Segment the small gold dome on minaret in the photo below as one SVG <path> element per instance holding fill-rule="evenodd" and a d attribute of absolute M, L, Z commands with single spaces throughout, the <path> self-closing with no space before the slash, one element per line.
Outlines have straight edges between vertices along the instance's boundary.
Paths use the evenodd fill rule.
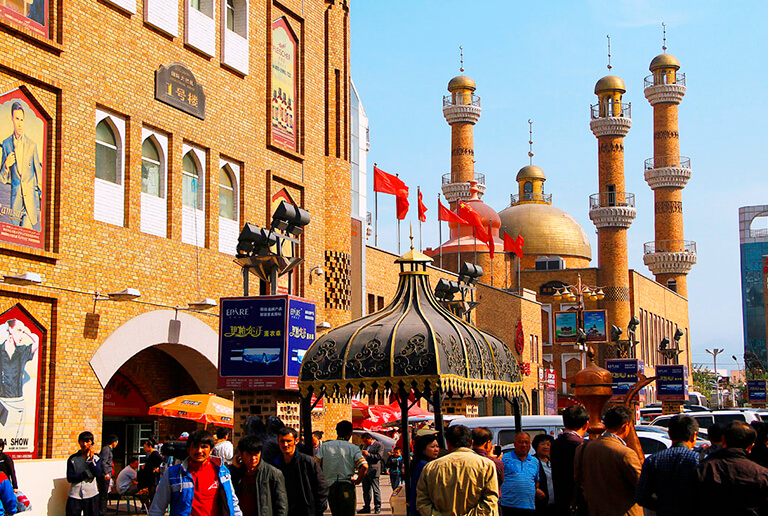
<path fill-rule="evenodd" d="M 528 165 L 520 169 L 516 177 L 516 181 L 520 182 L 519 181 L 527 179 L 535 179 L 546 180 L 546 177 L 543 171 L 540 167 L 532 165 Z"/>
<path fill-rule="evenodd" d="M 620 78 L 616 76 L 609 75 L 602 78 L 597 82 L 594 90 L 595 94 L 605 93 L 610 92 L 616 92 L 625 93 L 626 89 L 624 81 Z"/>
<path fill-rule="evenodd" d="M 459 75 L 450 80 L 447 88 L 450 93 L 455 91 L 462 90 L 476 91 L 476 84 L 474 80 L 467 76 L 463 75 Z"/>
<path fill-rule="evenodd" d="M 649 69 L 652 72 L 662 69 L 670 69 L 679 70 L 681 66 L 678 60 L 671 54 L 664 53 L 655 57 L 650 64 Z"/>

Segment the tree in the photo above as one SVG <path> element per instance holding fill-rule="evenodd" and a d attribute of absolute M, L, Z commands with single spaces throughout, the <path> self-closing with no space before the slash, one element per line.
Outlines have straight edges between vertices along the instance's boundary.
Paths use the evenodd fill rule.
<path fill-rule="evenodd" d="M 711 401 L 712 391 L 712 383 L 714 374 L 708 367 L 700 365 L 694 365 L 692 374 L 694 386 L 697 392 L 699 392 Z"/>

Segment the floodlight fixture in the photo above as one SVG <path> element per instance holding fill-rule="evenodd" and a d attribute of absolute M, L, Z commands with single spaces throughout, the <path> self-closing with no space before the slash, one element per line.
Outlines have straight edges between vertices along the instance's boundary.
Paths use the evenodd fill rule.
<path fill-rule="evenodd" d="M 37 273 L 27 272 L 23 272 L 25 273 L 14 275 L 3 275 L 3 282 L 7 284 L 21 286 L 39 285 L 43 282 L 41 276 Z"/>
<path fill-rule="evenodd" d="M 478 279 L 483 276 L 484 272 L 482 268 L 478 265 L 467 262 L 464 262 L 461 267 L 459 276 L 458 280 L 467 284 L 468 285 L 472 285 L 477 283 Z"/>
<path fill-rule="evenodd" d="M 121 291 L 107 294 L 109 300 L 116 301 L 132 301 L 142 296 L 139 290 L 134 288 L 127 288 Z"/>
<path fill-rule="evenodd" d="M 659 346 L 659 350 L 666 350 L 669 344 L 670 344 L 670 340 L 666 337 L 664 337 L 661 341 Z"/>
<path fill-rule="evenodd" d="M 442 278 L 438 282 L 435 288 L 434 292 L 437 299 L 445 301 L 451 301 L 454 295 L 460 291 L 460 286 L 458 282 L 449 280 Z"/>
<path fill-rule="evenodd" d="M 278 206 L 272 217 L 271 229 L 281 231 L 289 234 L 296 238 L 302 233 L 304 227 L 310 223 L 310 216 L 309 212 L 295 205 L 289 203 L 284 200 Z"/>
<path fill-rule="evenodd" d="M 624 331 L 620 328 L 614 325 L 612 325 L 611 330 L 611 340 L 615 342 L 617 342 L 620 338 L 623 332 Z"/>
<path fill-rule="evenodd" d="M 680 339 L 684 336 L 684 332 L 681 329 L 677 328 L 674 334 L 673 338 L 678 345 L 679 348 L 679 343 Z"/>
<path fill-rule="evenodd" d="M 192 310 L 200 311 L 204 311 L 213 308 L 217 306 L 217 302 L 211 298 L 205 298 L 195 302 L 188 303 L 188 308 Z"/>
<path fill-rule="evenodd" d="M 238 238 L 237 251 L 237 257 L 240 258 L 255 255 L 263 255 L 273 246 L 277 244 L 278 240 L 277 236 L 272 232 L 264 229 L 254 224 L 246 223 L 243 228 Z"/>
<path fill-rule="evenodd" d="M 633 316 L 630 320 L 627 327 L 629 333 L 633 333 L 637 328 L 639 326 L 640 322 L 637 316 Z"/>

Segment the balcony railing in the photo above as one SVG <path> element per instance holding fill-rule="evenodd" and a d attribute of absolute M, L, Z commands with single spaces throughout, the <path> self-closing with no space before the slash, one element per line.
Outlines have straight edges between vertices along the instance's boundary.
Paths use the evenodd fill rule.
<path fill-rule="evenodd" d="M 604 192 L 590 195 L 590 210 L 607 207 L 635 207 L 635 196 L 633 193 L 621 192 Z"/>
<path fill-rule="evenodd" d="M 662 240 L 658 241 L 644 243 L 644 254 L 665 253 L 682 252 L 696 254 L 696 242 L 684 240 Z"/>
<path fill-rule="evenodd" d="M 691 169 L 690 157 L 679 156 L 663 156 L 646 159 L 644 163 L 644 170 L 648 170 L 664 168 L 684 168 Z"/>
<path fill-rule="evenodd" d="M 443 96 L 443 107 L 463 105 L 471 105 L 481 107 L 480 101 L 480 97 L 476 95 L 467 93 L 461 93 L 457 92 L 450 95 Z"/>
<path fill-rule="evenodd" d="M 650 75 L 644 78 L 644 88 L 660 85 L 677 84 L 684 86 L 686 85 L 685 73 L 675 72 L 674 77 L 674 81 L 672 74 L 662 73 Z"/>
<path fill-rule="evenodd" d="M 631 103 L 623 103 L 610 101 L 592 105 L 591 106 L 591 118 L 594 119 L 610 117 L 618 117 L 631 118 Z"/>
<path fill-rule="evenodd" d="M 522 201 L 540 201 L 548 203 L 552 203 L 552 194 L 536 193 L 524 193 L 522 197 Z M 520 201 L 520 196 L 515 194 L 510 196 L 510 204 L 513 205 Z"/>
<path fill-rule="evenodd" d="M 477 182 L 477 183 L 481 185 L 485 185 L 485 175 L 482 173 L 474 173 L 474 178 Z M 451 173 L 442 175 L 442 185 L 454 183 L 451 178 Z"/>

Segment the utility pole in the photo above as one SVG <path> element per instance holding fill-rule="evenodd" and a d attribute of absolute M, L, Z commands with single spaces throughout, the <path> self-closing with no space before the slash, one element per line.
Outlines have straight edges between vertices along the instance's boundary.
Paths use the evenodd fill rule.
<path fill-rule="evenodd" d="M 712 350 L 706 349 L 705 351 L 713 356 L 714 369 L 715 373 L 716 387 L 716 400 L 717 408 L 721 408 L 720 388 L 719 377 L 717 370 L 717 357 L 720 353 L 724 352 L 724 349 L 713 348 Z"/>

